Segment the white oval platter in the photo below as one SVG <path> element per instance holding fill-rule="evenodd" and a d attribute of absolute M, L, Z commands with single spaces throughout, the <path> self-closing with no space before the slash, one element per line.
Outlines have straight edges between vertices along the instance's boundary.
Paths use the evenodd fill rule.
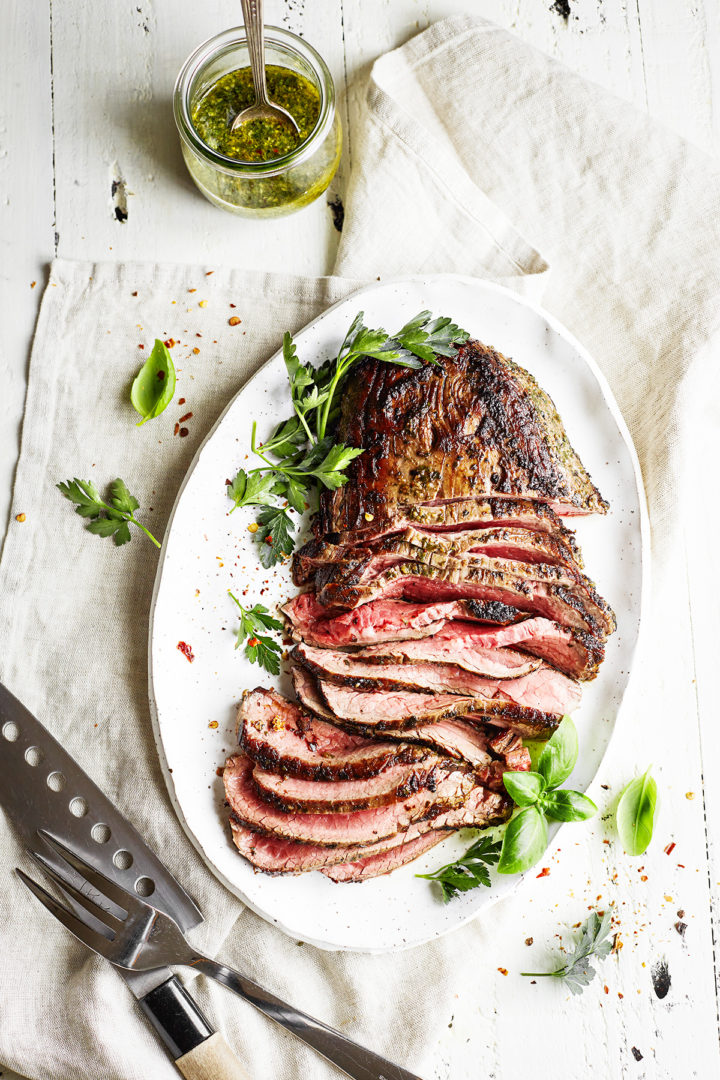
<path fill-rule="evenodd" d="M 384 951 L 417 945 L 458 927 L 516 887 L 519 879 L 494 876 L 492 888 L 477 888 L 444 905 L 431 885 L 415 876 L 451 861 L 467 846 L 468 837 L 452 836 L 418 861 L 387 876 L 360 884 L 336 885 L 317 872 L 294 877 L 257 874 L 231 844 L 220 769 L 235 744 L 235 711 L 243 690 L 263 684 L 290 692 L 287 677 L 274 680 L 234 649 L 237 611 L 227 592 L 229 588 L 248 605 L 260 601 L 270 608 L 294 594 L 288 565 L 268 572 L 260 566 L 247 526 L 253 519 L 252 507 L 230 515 L 224 480 L 248 462 L 252 419 L 257 420 L 260 441 L 291 411 L 282 356 L 273 356 L 232 400 L 197 453 L 176 500 L 160 558 L 150 626 L 150 699 L 159 752 L 172 801 L 192 842 L 218 878 L 257 913 L 293 937 L 330 950 Z M 571 441 L 612 509 L 608 516 L 577 520 L 576 526 L 588 573 L 617 614 L 618 630 L 609 643 L 599 678 L 585 685 L 582 704 L 575 715 L 582 751 L 570 784 L 584 791 L 594 779 L 616 725 L 639 634 L 643 587 L 648 565 L 647 519 L 639 465 L 626 427 L 601 371 L 580 344 L 550 315 L 498 285 L 471 278 L 446 275 L 390 281 L 365 287 L 329 309 L 295 336 L 299 358 L 316 364 L 334 356 L 355 313 L 364 309 L 366 325 L 397 329 L 421 309 L 448 316 L 476 337 L 526 367 L 555 401 Z M 179 641 L 190 643 L 195 659 L 190 664 L 177 647 Z"/>

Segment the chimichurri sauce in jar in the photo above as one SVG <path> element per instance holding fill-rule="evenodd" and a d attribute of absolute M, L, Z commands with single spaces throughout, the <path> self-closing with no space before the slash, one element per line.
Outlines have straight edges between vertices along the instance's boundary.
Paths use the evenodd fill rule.
<path fill-rule="evenodd" d="M 222 33 L 202 44 L 187 60 L 176 82 L 173 104 L 183 155 L 193 181 L 210 202 L 235 214 L 254 217 L 276 217 L 289 214 L 311 203 L 327 188 L 338 167 L 343 137 L 336 110 L 334 81 L 323 59 L 305 40 L 279 27 L 265 27 L 266 80 L 270 99 L 287 110 L 298 124 L 299 132 L 281 121 L 257 120 L 244 123 L 233 133 L 230 126 L 238 113 L 255 102 L 247 42 L 242 26 Z"/>
<path fill-rule="evenodd" d="M 289 154 L 308 138 L 317 123 L 320 111 L 320 94 L 307 78 L 287 68 L 271 65 L 266 67 L 266 77 L 269 99 L 287 110 L 296 121 L 300 132 L 295 131 L 291 125 L 280 120 L 260 119 L 243 122 L 233 133 L 232 124 L 238 113 L 255 103 L 255 97 L 251 69 L 247 67 L 230 72 L 217 81 L 195 105 L 192 114 L 193 125 L 204 143 L 218 153 L 245 162 L 267 161 Z"/>

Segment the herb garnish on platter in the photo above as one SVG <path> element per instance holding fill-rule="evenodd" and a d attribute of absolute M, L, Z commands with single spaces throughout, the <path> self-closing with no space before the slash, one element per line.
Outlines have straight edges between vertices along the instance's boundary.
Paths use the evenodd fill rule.
<path fill-rule="evenodd" d="M 613 947 L 613 943 L 609 936 L 611 930 L 612 906 L 604 914 L 601 918 L 597 912 L 593 912 L 582 926 L 580 939 L 575 948 L 568 956 L 567 963 L 552 972 L 521 972 L 522 975 L 536 978 L 547 977 L 563 979 L 573 994 L 581 994 L 597 973 L 590 962 L 591 958 L 603 959 L 609 955 Z"/>
<path fill-rule="evenodd" d="M 279 663 L 282 647 L 272 638 L 262 631 L 282 631 L 282 623 L 272 617 L 264 605 L 256 604 L 251 608 L 246 609 L 229 589 L 228 594 L 240 610 L 240 626 L 236 632 L 236 649 L 244 645 L 244 652 L 249 662 L 257 664 L 275 676 L 279 673 Z"/>
<path fill-rule="evenodd" d="M 449 864 L 430 874 L 420 874 L 415 876 L 437 882 L 440 887 L 443 900 L 447 902 L 460 893 L 482 885 L 489 887 L 491 883 L 488 868 L 490 866 L 496 865 L 500 857 L 501 842 L 492 840 L 488 837 L 480 837 L 456 862 Z"/>
<path fill-rule="evenodd" d="M 514 874 L 528 869 L 540 859 L 547 846 L 547 818 L 566 822 L 586 820 L 597 812 L 596 804 L 585 795 L 573 790 L 555 790 L 571 774 L 578 756 L 578 739 L 575 725 L 569 716 L 565 716 L 538 758 L 538 772 L 504 772 L 503 777 L 505 788 L 521 810 L 507 825 L 504 836 L 498 872 L 504 874 Z"/>
<path fill-rule="evenodd" d="M 64 497 L 76 504 L 76 513 L 85 518 L 90 519 L 86 527 L 89 532 L 102 537 L 112 536 L 116 545 L 121 546 L 131 540 L 130 524 L 137 526 L 158 548 L 162 545 L 134 515 L 134 511 L 139 508 L 139 502 L 129 491 L 124 482 L 119 477 L 110 484 L 111 497 L 109 503 L 101 499 L 98 491 L 91 481 L 84 481 L 76 478 L 56 485 Z"/>
<path fill-rule="evenodd" d="M 508 822 L 501 842 L 491 842 L 487 837 L 476 841 L 461 858 L 432 874 L 416 876 L 438 881 L 441 886 L 443 898 L 446 902 L 462 891 L 466 891 L 481 884 L 489 886 L 491 881 L 486 867 L 479 864 L 497 865 L 498 872 L 505 874 L 519 873 L 533 866 L 540 858 L 547 847 L 549 818 L 561 821 L 584 821 L 597 812 L 596 804 L 583 794 L 572 790 L 556 790 L 571 773 L 578 758 L 578 738 L 575 724 L 567 715 L 545 745 L 538 761 L 538 772 L 508 771 L 503 774 L 505 788 L 521 811 Z"/>
<path fill-rule="evenodd" d="M 260 559 L 265 568 L 274 565 L 293 551 L 295 525 L 289 510 L 302 515 L 319 487 L 334 490 L 347 483 L 347 467 L 364 450 L 335 443 L 334 435 L 339 417 L 342 389 L 353 364 L 367 357 L 410 368 L 419 368 L 426 362 L 437 363 L 437 356 L 453 357 L 470 335 L 446 317 L 434 318 L 429 311 L 422 311 L 395 333 L 389 334 L 383 329 L 370 329 L 364 325 L 362 311 L 354 319 L 336 357 L 317 368 L 300 362 L 292 336 L 286 332 L 283 341 L 283 354 L 289 381 L 293 415 L 279 424 L 269 439 L 259 446 L 256 441 L 256 423 L 252 429 L 251 450 L 264 464 L 249 470 L 240 469 L 226 490 L 235 508 L 252 505 L 262 507 L 256 519 L 260 527 L 254 537 L 260 545 Z"/>

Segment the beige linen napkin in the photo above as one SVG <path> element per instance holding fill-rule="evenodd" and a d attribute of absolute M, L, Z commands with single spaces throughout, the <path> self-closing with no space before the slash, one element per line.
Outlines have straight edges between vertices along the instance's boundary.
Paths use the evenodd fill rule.
<path fill-rule="evenodd" d="M 99 486 L 120 474 L 139 498 L 145 521 L 160 536 L 180 481 L 201 438 L 245 378 L 279 346 L 282 330 L 298 328 L 361 281 L 394 274 L 450 271 L 536 282 L 550 276 L 544 303 L 590 348 L 613 385 L 642 457 L 660 556 L 653 601 L 661 612 L 675 578 L 674 662 L 658 632 L 647 649 L 627 705 L 635 720 L 605 770 L 611 783 L 630 775 L 652 730 L 669 736 L 652 757 L 671 763 L 681 791 L 687 762 L 671 745 L 672 719 L 692 709 L 692 692 L 682 666 L 692 659 L 676 521 L 684 438 L 695 417 L 691 387 L 709 386 L 720 277 L 720 180 L 715 164 L 619 102 L 486 22 L 463 17 L 441 23 L 374 65 L 364 134 L 351 187 L 336 278 L 316 280 L 198 268 L 55 264 L 43 303 L 33 351 L 21 457 L 14 493 L 13 520 L 0 565 L 1 678 L 35 711 L 166 859 L 208 916 L 197 939 L 286 998 L 428 1077 L 438 1038 L 453 1012 L 463 1018 L 477 1058 L 461 1072 L 457 1047 L 445 1050 L 439 1076 L 519 1075 L 523 1040 L 500 1038 L 503 1011 L 512 1018 L 519 987 L 496 972 L 523 945 L 533 898 L 522 891 L 461 932 L 408 953 L 374 957 L 325 953 L 289 940 L 242 907 L 202 866 L 169 807 L 150 730 L 146 688 L 146 636 L 156 552 L 138 535 L 122 549 L 87 534 L 52 485 L 72 475 L 92 477 Z M 0 1060 L 32 1078 L 134 1080 L 176 1075 L 119 979 L 30 903 L 14 876 L 0 873 Z M 337 1076 L 336 1071 L 218 987 L 196 980 L 193 989 L 256 1076 L 265 1080 Z M 156 336 L 174 338 L 180 405 L 138 430 L 128 399 L 129 380 Z M 583 832 L 554 870 L 578 896 L 571 922 L 607 883 L 611 870 L 598 856 L 600 822 Z M 575 1038 L 575 1012 L 552 1001 L 555 1031 L 572 1075 L 583 1075 L 584 1050 Z M 605 1075 L 615 1070 L 618 1050 L 602 1038 L 602 1013 L 583 1016 L 583 1042 L 609 1046 Z M 522 1019 L 527 1040 L 540 1036 L 550 1014 L 539 995 Z M 24 858 L 13 833 L 0 817 L 0 845 L 5 869 Z M 535 902 L 534 933 L 557 922 Z M 173 436 L 174 423 L 191 410 L 187 439 Z M 652 1023 L 645 999 L 632 1004 L 639 1023 Z M 559 1074 L 538 1054 L 537 1077 Z M 706 1020 L 699 1010 L 681 1018 L 690 1025 Z"/>

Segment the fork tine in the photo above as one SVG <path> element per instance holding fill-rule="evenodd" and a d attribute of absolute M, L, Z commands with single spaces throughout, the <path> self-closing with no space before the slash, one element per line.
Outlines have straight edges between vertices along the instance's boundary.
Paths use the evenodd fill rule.
<path fill-rule="evenodd" d="M 42 904 L 48 910 L 77 938 L 84 944 L 107 959 L 109 950 L 113 944 L 89 927 L 79 918 L 61 904 L 49 893 L 28 876 L 20 868 L 15 868 L 18 875 L 23 882 Z"/>
<path fill-rule="evenodd" d="M 39 834 L 62 858 L 91 884 L 99 893 L 103 894 L 125 911 L 129 916 L 131 908 L 140 906 L 140 902 L 130 893 L 112 881 L 85 861 L 46 830 L 40 829 Z"/>
<path fill-rule="evenodd" d="M 121 926 L 124 921 L 102 907 L 89 896 L 74 885 L 65 874 L 55 867 L 40 853 L 28 850 L 28 854 L 43 870 L 59 889 L 83 908 L 108 930 L 113 931 Z"/>

